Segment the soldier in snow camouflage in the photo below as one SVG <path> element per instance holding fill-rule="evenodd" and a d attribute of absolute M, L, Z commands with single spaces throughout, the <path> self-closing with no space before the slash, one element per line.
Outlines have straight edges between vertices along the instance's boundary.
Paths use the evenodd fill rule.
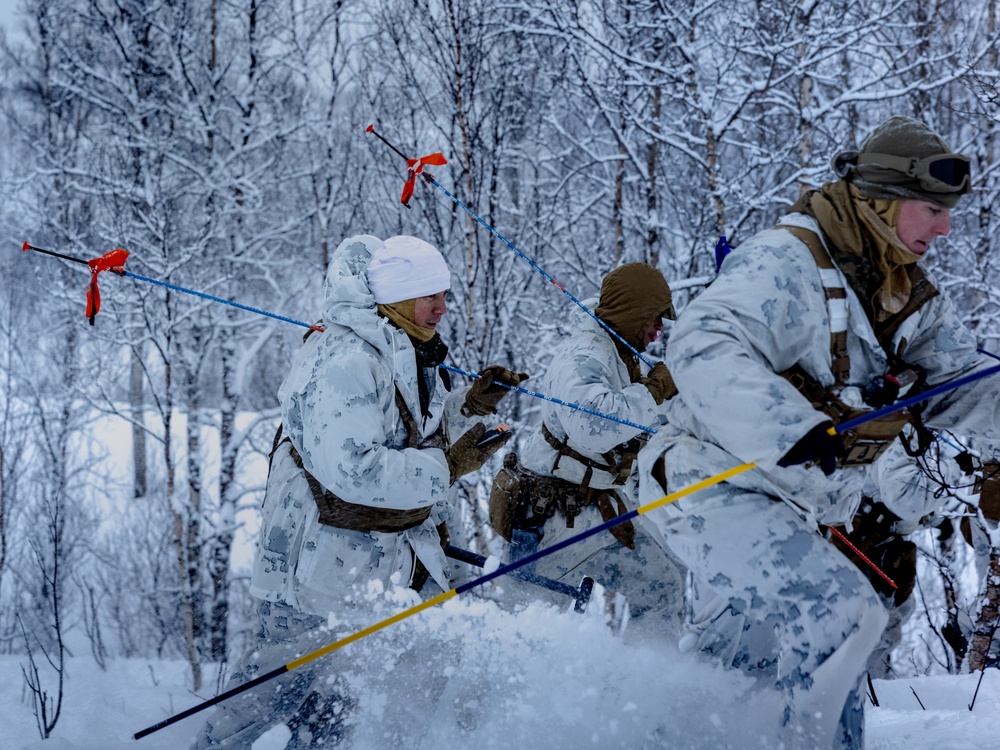
<path fill-rule="evenodd" d="M 628 263 L 613 270 L 603 279 L 599 298 L 585 302 L 595 315 L 628 343 L 627 347 L 584 311 L 576 312 L 570 334 L 557 347 L 540 386 L 550 396 L 624 420 L 620 422 L 546 403 L 541 407 L 542 425 L 530 435 L 519 459 L 508 453 L 491 495 L 491 518 L 500 535 L 513 542 L 510 555 L 516 559 L 537 549 L 545 549 L 635 508 L 637 494 L 636 455 L 649 435 L 635 425 L 655 427 L 665 421 L 675 389 L 668 369 L 660 362 L 644 373 L 637 355 L 659 337 L 665 319 L 675 318 L 670 287 L 658 269 L 644 263 Z M 586 574 L 609 590 L 625 595 L 632 620 L 657 629 L 679 627 L 683 605 L 684 568 L 650 538 L 647 530 L 625 522 L 543 558 L 534 565 L 537 574 L 575 584 Z"/>
<path fill-rule="evenodd" d="M 742 669 L 760 675 L 762 689 L 780 690 L 786 707 L 775 719 L 775 734 L 794 747 L 862 747 L 863 713 L 860 685 L 867 659 L 881 638 L 887 614 L 866 576 L 817 531 L 820 525 L 842 525 L 854 518 L 872 462 L 895 435 L 889 429 L 849 444 L 828 432 L 835 421 L 868 408 L 863 399 L 871 383 L 893 373 L 919 369 L 931 387 L 988 367 L 992 363 L 976 351 L 976 342 L 920 261 L 935 239 L 950 232 L 950 210 L 970 187 L 969 159 L 952 151 L 926 124 L 895 116 L 877 127 L 858 151 L 841 152 L 833 161 L 839 179 L 804 194 L 776 228 L 754 235 L 726 258 L 717 280 L 681 313 L 669 341 L 665 360 L 680 390 L 670 420 L 640 455 L 640 503 L 751 461 L 757 468 L 643 516 L 659 528 L 670 548 L 691 569 L 699 599 L 723 606 L 694 615 L 711 642 L 712 618 L 737 619 L 749 643 L 736 651 Z M 1000 380 L 986 377 L 927 401 L 921 416 L 928 425 L 995 440 L 1000 434 Z"/>
<path fill-rule="evenodd" d="M 334 253 L 324 286 L 323 332 L 308 333 L 279 392 L 282 420 L 271 456 L 258 549 L 249 591 L 259 600 L 260 629 L 232 679 L 233 687 L 336 639 L 332 634 L 374 623 L 372 596 L 400 586 L 431 594 L 451 588 L 443 551 L 452 509 L 448 490 L 459 476 L 478 469 L 505 441 L 476 447 L 486 427 L 481 418 L 493 412 L 507 390 L 496 383 L 515 383 L 526 377 L 493 365 L 470 387 L 448 391 L 438 368 L 448 351 L 436 329 L 445 313 L 450 274 L 438 249 L 417 238 L 357 236 L 344 241 Z M 355 668 L 350 654 L 342 651 L 289 673 L 277 689 L 247 691 L 220 705 L 204 727 L 194 747 L 246 748 L 265 732 L 284 725 L 289 748 L 337 747 L 349 742 L 352 698 L 346 686 Z"/>

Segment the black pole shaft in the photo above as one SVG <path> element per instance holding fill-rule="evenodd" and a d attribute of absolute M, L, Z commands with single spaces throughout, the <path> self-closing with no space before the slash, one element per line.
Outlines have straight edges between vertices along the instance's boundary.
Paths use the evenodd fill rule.
<path fill-rule="evenodd" d="M 173 724 L 238 694 L 257 686 L 288 671 L 287 664 L 270 672 L 222 693 L 215 697 L 138 732 L 133 735 L 133 739 L 138 740 L 148 735 Z"/>
<path fill-rule="evenodd" d="M 377 131 L 376 131 L 372 125 L 369 125 L 369 132 L 373 133 L 376 137 L 380 140 L 398 155 L 408 162 L 408 157 L 399 149 L 385 138 Z"/>
<path fill-rule="evenodd" d="M 584 595 L 581 589 L 564 582 L 545 577 L 523 569 L 516 569 L 510 573 L 512 578 L 569 596 L 579 602 Z M 488 562 L 486 557 L 449 544 L 444 550 L 447 557 L 481 568 Z"/>
<path fill-rule="evenodd" d="M 87 261 L 82 259 L 66 255 L 34 246 L 26 244 L 26 248 L 37 252 L 84 265 L 89 265 Z"/>

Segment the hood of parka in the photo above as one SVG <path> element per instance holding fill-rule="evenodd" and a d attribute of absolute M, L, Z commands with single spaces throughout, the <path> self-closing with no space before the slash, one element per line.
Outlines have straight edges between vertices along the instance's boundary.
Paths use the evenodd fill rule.
<path fill-rule="evenodd" d="M 608 273 L 602 283 L 600 298 L 595 314 L 634 348 L 642 352 L 645 331 L 655 318 L 675 319 L 671 292 L 668 284 L 660 271 L 649 264 L 636 262 L 623 265 Z"/>
<path fill-rule="evenodd" d="M 341 326 L 349 329 L 379 350 L 391 351 L 391 338 L 387 333 L 388 321 L 377 313 L 375 298 L 370 289 L 367 278 L 367 268 L 374 252 L 383 246 L 382 239 L 369 235 L 358 235 L 344 240 L 333 253 L 324 282 L 322 325 L 329 330 L 333 326 Z"/>

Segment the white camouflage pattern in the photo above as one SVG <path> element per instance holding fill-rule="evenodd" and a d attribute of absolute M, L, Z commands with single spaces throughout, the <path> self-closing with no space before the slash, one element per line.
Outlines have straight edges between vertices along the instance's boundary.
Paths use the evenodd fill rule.
<path fill-rule="evenodd" d="M 748 461 L 758 467 L 644 516 L 658 526 L 669 546 L 692 572 L 699 594 L 712 604 L 713 594 L 729 604 L 729 612 L 765 626 L 778 639 L 770 650 L 772 663 L 741 664 L 746 670 L 758 669 L 785 692 L 788 709 L 777 723 L 793 737 L 809 736 L 815 747 L 860 747 L 862 718 L 858 687 L 868 656 L 879 640 L 887 618 L 883 605 L 861 572 L 817 532 L 817 524 L 846 524 L 856 512 L 867 468 L 840 469 L 827 478 L 818 468 L 776 466 L 785 453 L 813 427 L 827 420 L 792 385 L 776 374 L 798 364 L 825 386 L 832 385 L 829 318 L 818 268 L 807 246 L 785 230 L 773 229 L 757 234 L 728 256 L 716 281 L 684 310 L 671 333 L 665 360 L 680 391 L 669 420 L 640 455 L 640 503 L 651 502 L 663 494 L 650 473 L 655 459 L 665 454 L 668 490 L 676 491 Z M 930 301 L 898 328 L 893 346 L 906 339 L 905 360 L 926 369 L 931 387 L 993 364 L 977 352 L 973 335 L 961 324 L 950 301 L 942 294 Z M 928 425 L 991 438 L 1000 431 L 1000 377 L 980 380 L 931 401 L 925 414 Z M 855 295 L 844 279 L 848 297 L 849 384 L 859 387 L 887 371 L 887 360 Z M 813 220 L 796 213 L 784 220 L 816 231 Z"/>
<path fill-rule="evenodd" d="M 539 560 L 534 567 L 538 574 L 575 585 L 587 574 L 609 590 L 626 596 L 633 620 L 652 612 L 670 624 L 678 625 L 683 604 L 684 571 L 635 518 L 635 550 L 630 550 L 617 542 L 607 530 Z M 657 405 L 646 385 L 632 382 L 609 333 L 594 319 L 582 311 L 575 311 L 573 332 L 555 348 L 548 368 L 538 385 L 540 391 L 561 400 L 643 426 L 655 428 L 664 423 L 671 401 Z M 578 452 L 604 464 L 601 454 L 644 433 L 640 429 L 550 402 L 542 402 L 542 420 L 557 439 L 569 436 L 569 445 Z M 585 466 L 565 455 L 553 471 L 557 453 L 537 429 L 532 432 L 519 459 L 526 468 L 538 474 L 557 477 L 579 485 L 584 478 Z M 561 512 L 546 521 L 539 549 L 547 548 L 604 522 L 599 509 L 594 504 L 583 509 L 569 529 Z M 636 508 L 637 484 L 636 463 L 625 486 L 614 486 L 615 475 L 595 470 L 590 481 L 590 488 L 614 489 L 628 511 Z M 592 311 L 597 305 L 596 298 L 583 303 Z"/>
<path fill-rule="evenodd" d="M 349 503 L 387 509 L 434 508 L 424 524 L 401 533 L 364 532 L 319 525 L 318 510 L 301 471 L 294 464 L 285 444 L 274 456 L 268 479 L 258 551 L 251 577 L 251 594 L 264 600 L 287 603 L 299 611 L 326 617 L 331 611 L 345 617 L 345 600 L 354 585 L 379 580 L 388 588 L 391 581 L 404 586 L 412 579 L 415 553 L 442 589 L 449 589 L 445 560 L 435 526 L 450 518 L 449 467 L 440 448 L 407 448 L 407 433 L 394 398 L 397 386 L 424 439 L 436 432 L 443 418 L 458 437 L 471 424 L 457 413 L 467 389 L 447 394 L 438 372 L 434 371 L 428 418 L 422 420 L 417 386 L 418 370 L 410 337 L 378 315 L 365 276 L 366 265 L 381 240 L 371 236 L 357 236 L 344 241 L 335 251 L 324 286 L 323 333 L 313 333 L 295 355 L 290 372 L 279 391 L 283 429 L 301 456 L 305 468 L 333 493 Z"/>

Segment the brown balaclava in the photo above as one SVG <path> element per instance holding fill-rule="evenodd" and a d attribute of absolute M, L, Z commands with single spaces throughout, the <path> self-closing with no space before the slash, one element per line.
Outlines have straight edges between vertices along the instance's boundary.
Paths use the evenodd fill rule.
<path fill-rule="evenodd" d="M 642 351 L 644 334 L 649 325 L 657 318 L 675 319 L 670 288 L 661 272 L 649 264 L 636 262 L 623 265 L 607 274 L 602 283 L 599 304 L 594 313 L 637 351 Z"/>
<path fill-rule="evenodd" d="M 408 299 L 391 304 L 377 304 L 377 309 L 379 313 L 390 320 L 412 338 L 422 342 L 430 341 L 436 333 L 434 329 L 418 326 L 415 322 L 415 299 Z"/>

